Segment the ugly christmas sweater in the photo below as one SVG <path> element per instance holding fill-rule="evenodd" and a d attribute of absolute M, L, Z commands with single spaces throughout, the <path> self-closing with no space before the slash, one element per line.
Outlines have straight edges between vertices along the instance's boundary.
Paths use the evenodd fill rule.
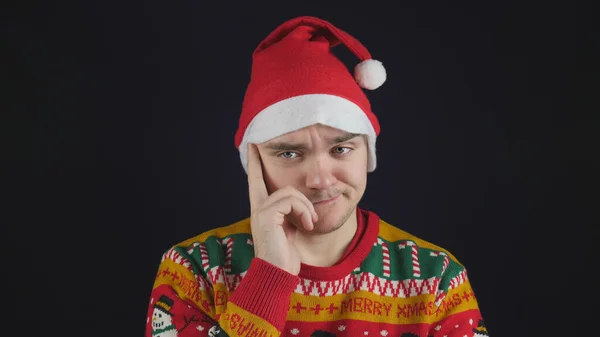
<path fill-rule="evenodd" d="M 403 336 L 440 337 L 487 336 L 487 332 L 464 266 L 446 250 L 420 239 L 385 222 L 372 212 L 358 209 L 358 231 L 341 260 L 333 267 L 316 267 L 302 264 L 300 274 L 295 276 L 255 257 L 249 219 L 207 232 L 174 246 L 163 255 L 150 297 L 145 337 L 204 336 L 257 336 L 264 337 L 291 336 L 297 337 L 332 336 Z"/>

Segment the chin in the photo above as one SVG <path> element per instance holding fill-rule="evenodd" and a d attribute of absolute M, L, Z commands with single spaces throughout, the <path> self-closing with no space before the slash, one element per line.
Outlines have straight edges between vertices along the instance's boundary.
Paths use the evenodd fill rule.
<path fill-rule="evenodd" d="M 333 219 L 331 220 L 327 219 L 323 219 L 314 224 L 314 229 L 307 233 L 314 234 L 326 234 L 331 233 L 342 227 L 344 222 L 337 220 L 337 221 Z"/>
<path fill-rule="evenodd" d="M 350 205 L 346 203 L 343 205 L 336 205 L 333 207 L 324 207 L 320 210 L 321 206 L 316 208 L 319 219 L 314 225 L 314 229 L 310 233 L 321 234 L 325 234 L 333 232 L 340 228 L 345 224 L 349 217 L 354 215 L 355 206 Z"/>

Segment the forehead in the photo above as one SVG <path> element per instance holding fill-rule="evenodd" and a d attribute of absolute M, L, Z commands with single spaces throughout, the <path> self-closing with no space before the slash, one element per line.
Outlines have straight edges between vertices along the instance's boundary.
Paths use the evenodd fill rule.
<path fill-rule="evenodd" d="M 266 142 L 267 143 L 285 142 L 296 143 L 305 141 L 310 138 L 319 138 L 329 142 L 333 142 L 338 139 L 352 138 L 353 134 L 349 132 L 320 124 L 315 124 L 280 136 L 272 139 Z"/>

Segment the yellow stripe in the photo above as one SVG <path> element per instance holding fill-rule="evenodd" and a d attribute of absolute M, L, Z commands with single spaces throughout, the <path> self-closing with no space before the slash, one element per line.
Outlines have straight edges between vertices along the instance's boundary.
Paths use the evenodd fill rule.
<path fill-rule="evenodd" d="M 229 336 L 250 336 L 256 333 L 259 335 L 264 331 L 264 336 L 279 336 L 280 333 L 269 323 L 235 305 L 234 303 L 228 302 L 228 294 L 226 285 L 220 283 L 211 288 L 200 290 L 199 284 L 195 279 L 193 273 L 183 266 L 178 264 L 171 260 L 167 259 L 161 263 L 154 285 L 154 288 L 164 285 L 171 286 L 181 299 L 185 301 L 190 301 L 197 305 L 197 307 L 214 319 L 217 313 L 221 315 L 219 321 L 220 325 L 229 333 Z"/>
<path fill-rule="evenodd" d="M 230 337 L 237 336 L 279 336 L 280 332 L 274 326 L 255 315 L 239 307 L 233 303 L 228 303 L 226 313 L 222 314 L 219 319 L 219 326 L 227 332 Z"/>
<path fill-rule="evenodd" d="M 291 298 L 288 320 L 300 321 L 323 322 L 341 319 L 355 319 L 367 321 L 395 324 L 431 323 L 441 319 L 450 313 L 456 313 L 478 308 L 476 301 L 469 296 L 468 301 L 462 297 L 464 292 L 471 293 L 470 283 L 466 282 L 452 290 L 441 305 L 437 308 L 434 303 L 435 295 L 424 295 L 407 298 L 401 298 L 385 297 L 364 291 L 355 291 L 351 296 L 343 295 L 338 295 L 326 297 L 312 296 L 306 296 L 294 293 Z"/>
<path fill-rule="evenodd" d="M 445 253 L 455 262 L 464 267 L 453 254 L 452 254 L 447 250 L 441 247 L 415 236 L 392 225 L 380 219 L 380 224 L 379 237 L 387 241 L 393 242 L 401 240 L 411 240 L 415 242 L 419 247 L 429 249 L 436 251 L 440 251 Z"/>
<path fill-rule="evenodd" d="M 250 222 L 250 218 L 246 218 L 230 225 L 213 229 L 200 234 L 196 236 L 181 242 L 176 246 L 186 247 L 190 245 L 195 242 L 204 242 L 208 237 L 213 236 L 221 238 L 229 235 L 236 234 L 251 234 Z"/>
<path fill-rule="evenodd" d="M 170 259 L 166 259 L 161 264 L 157 273 L 153 289 L 163 285 L 168 285 L 185 301 L 190 301 L 197 305 L 197 307 L 205 311 L 203 308 L 203 300 L 207 301 L 212 304 L 213 302 L 211 291 L 210 289 L 200 290 L 200 286 L 193 273 L 183 266 L 176 263 Z M 213 308 L 207 313 L 212 319 L 216 315 Z"/>
<path fill-rule="evenodd" d="M 402 298 L 398 298 L 378 295 L 365 291 L 356 291 L 349 295 L 319 296 L 307 296 L 296 293 L 292 293 L 287 319 L 293 321 L 323 322 L 342 319 L 359 320 L 395 324 L 434 323 L 449 315 L 479 308 L 477 302 L 472 295 L 472 289 L 468 279 L 464 283 L 449 292 L 439 307 L 434 304 L 435 296 L 431 294 Z M 188 269 L 167 258 L 160 266 L 154 286 L 169 285 L 175 290 L 181 299 L 195 303 L 200 309 L 214 319 L 217 314 L 223 314 L 220 319 L 225 319 L 234 336 L 245 336 L 250 331 L 262 329 L 270 334 L 277 335 L 275 327 L 228 301 L 229 294 L 225 284 L 215 284 L 213 288 L 200 290 L 199 285 L 194 276 Z"/>

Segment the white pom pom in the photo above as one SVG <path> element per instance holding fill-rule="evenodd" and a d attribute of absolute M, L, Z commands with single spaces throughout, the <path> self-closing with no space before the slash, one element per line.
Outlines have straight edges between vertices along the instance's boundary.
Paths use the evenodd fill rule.
<path fill-rule="evenodd" d="M 354 76 L 356 81 L 360 87 L 370 90 L 376 89 L 382 85 L 386 80 L 386 71 L 381 62 L 373 59 L 368 59 L 370 60 L 365 60 L 356 65 L 354 72 Z"/>

